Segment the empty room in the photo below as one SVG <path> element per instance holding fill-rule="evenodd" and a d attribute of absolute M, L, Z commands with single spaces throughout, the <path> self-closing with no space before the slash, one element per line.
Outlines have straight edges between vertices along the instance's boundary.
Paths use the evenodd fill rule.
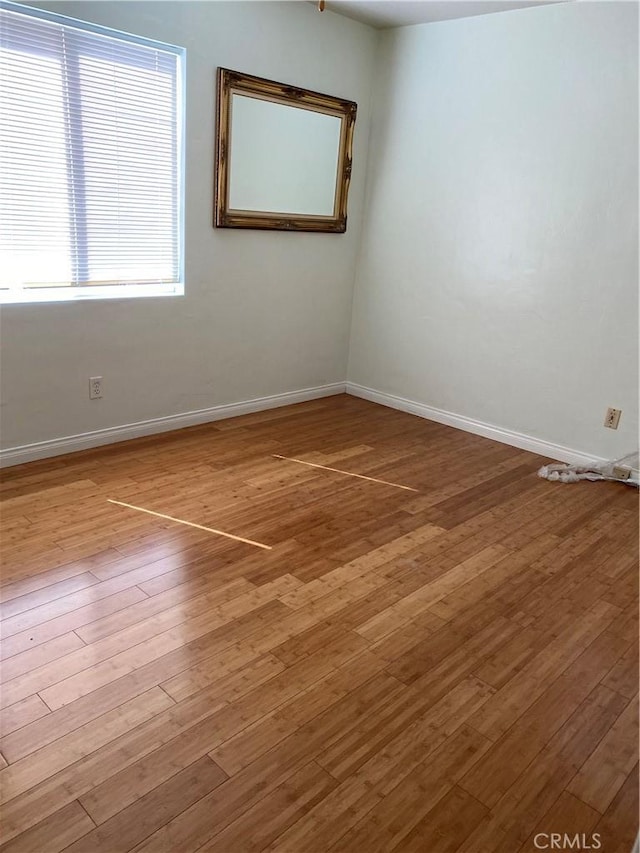
<path fill-rule="evenodd" d="M 638 2 L 624 0 L 0 0 L 0 853 L 531 853 L 563 850 L 638 853 Z"/>

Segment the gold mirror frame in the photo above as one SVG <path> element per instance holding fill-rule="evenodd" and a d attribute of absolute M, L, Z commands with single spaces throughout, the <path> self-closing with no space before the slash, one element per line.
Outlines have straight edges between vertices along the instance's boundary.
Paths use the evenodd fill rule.
<path fill-rule="evenodd" d="M 218 67 L 217 84 L 217 115 L 214 223 L 217 228 L 241 228 L 344 233 L 347 225 L 347 199 L 351 175 L 353 135 L 358 104 L 350 101 Z M 229 192 L 231 121 L 231 98 L 233 94 L 242 94 L 281 104 L 305 108 L 341 118 L 341 131 L 333 215 L 325 216 L 228 209 Z"/>

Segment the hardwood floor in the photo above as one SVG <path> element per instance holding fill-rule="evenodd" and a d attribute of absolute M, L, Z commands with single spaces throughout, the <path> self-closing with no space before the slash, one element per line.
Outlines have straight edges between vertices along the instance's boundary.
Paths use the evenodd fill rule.
<path fill-rule="evenodd" d="M 535 476 L 542 459 L 534 455 L 363 401 L 339 396 L 9 469 L 3 475 L 2 671 L 0 769 L 4 853 L 186 853 L 190 851 L 301 853 L 513 853 L 543 849 L 550 833 L 584 834 L 581 850 L 598 835 L 603 853 L 629 853 L 637 831 L 638 793 L 638 537 L 637 492 L 616 483 L 555 484 Z"/>

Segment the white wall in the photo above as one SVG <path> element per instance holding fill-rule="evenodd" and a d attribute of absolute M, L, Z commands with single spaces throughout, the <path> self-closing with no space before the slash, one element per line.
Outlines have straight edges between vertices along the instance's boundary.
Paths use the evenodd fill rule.
<path fill-rule="evenodd" d="M 369 162 L 366 219 L 354 301 L 349 381 L 591 454 L 611 459 L 637 447 L 637 252 L 638 234 L 637 211 L 637 4 L 577 2 L 386 31 L 381 40 Z M 608 405 L 624 409 L 618 432 L 604 429 L 602 425 Z"/>
<path fill-rule="evenodd" d="M 583 2 L 535 8 L 387 31 L 376 58 L 376 31 L 305 2 L 42 2 L 43 7 L 188 47 L 187 184 L 187 296 L 180 298 L 4 307 L 2 314 L 2 445 L 6 448 L 344 380 L 367 162 L 370 90 L 376 92 L 364 231 L 353 308 L 349 381 L 607 459 L 630 451 L 637 443 L 637 26 L 636 4 Z M 214 70 L 219 65 L 353 99 L 359 103 L 347 235 L 307 234 L 212 229 Z M 105 399 L 89 401 L 87 380 L 90 375 L 104 376 Z M 601 426 L 608 405 L 624 409 L 617 433 Z"/>
<path fill-rule="evenodd" d="M 377 33 L 369 27 L 327 12 L 321 15 L 309 2 L 41 2 L 43 8 L 187 47 L 186 297 L 5 307 L 2 312 L 2 444 L 4 448 L 345 380 L 352 292 L 362 213 L 369 124 L 370 89 Z M 212 228 L 215 71 L 218 65 L 354 100 L 359 104 L 354 143 L 354 170 L 350 193 L 348 232 L 344 235 L 222 230 Z M 88 376 L 104 376 L 104 400 L 88 400 Z"/>

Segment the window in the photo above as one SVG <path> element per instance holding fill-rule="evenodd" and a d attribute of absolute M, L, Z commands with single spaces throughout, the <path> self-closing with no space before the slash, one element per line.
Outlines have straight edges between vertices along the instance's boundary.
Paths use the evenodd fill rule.
<path fill-rule="evenodd" d="M 183 49 L 170 46 L 2 1 L 0 5 L 0 302 L 23 302 L 183 293 L 183 154 Z"/>

